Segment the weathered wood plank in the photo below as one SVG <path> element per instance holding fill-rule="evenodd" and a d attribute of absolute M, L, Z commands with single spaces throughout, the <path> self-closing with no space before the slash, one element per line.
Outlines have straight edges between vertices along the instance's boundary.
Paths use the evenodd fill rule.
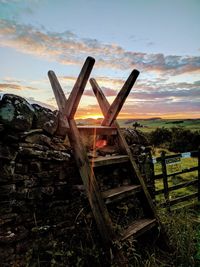
<path fill-rule="evenodd" d="M 104 202 L 100 194 L 100 193 L 93 170 L 90 166 L 86 151 L 85 150 L 79 135 L 79 132 L 73 119 L 69 120 L 70 131 L 69 136 L 70 142 L 74 151 L 74 154 L 77 165 L 87 193 L 89 202 L 93 213 L 102 238 L 105 244 L 109 244 L 114 238 L 114 234 L 111 220 Z"/>
<path fill-rule="evenodd" d="M 112 127 L 104 126 L 79 126 L 77 127 L 80 132 L 81 133 L 85 133 L 89 135 L 116 135 L 117 133 L 117 132 L 116 128 Z"/>
<path fill-rule="evenodd" d="M 145 208 L 145 204 L 147 204 L 148 210 L 150 216 L 154 216 L 160 228 L 161 232 L 160 239 L 163 244 L 165 244 L 166 248 L 169 249 L 169 240 L 167 236 L 164 228 L 157 214 L 156 209 L 154 205 L 151 197 L 148 190 L 143 178 L 137 165 L 133 157 L 130 149 L 127 144 L 125 139 L 119 128 L 118 124 L 115 121 L 113 124 L 118 130 L 119 139 L 121 148 L 122 147 L 124 147 L 124 149 L 129 157 L 134 172 L 136 177 L 137 177 L 142 187 L 143 192 L 147 203 L 143 203 Z M 110 105 L 102 91 L 99 86 L 96 86 L 96 81 L 95 83 L 94 80 L 91 82 L 93 90 L 97 99 L 101 109 L 104 116 L 106 116 L 107 113 L 109 109 Z"/>
<path fill-rule="evenodd" d="M 109 109 L 110 105 L 106 98 L 105 98 L 104 94 L 98 84 L 94 78 L 91 78 L 90 81 L 90 83 L 92 87 L 94 93 L 97 99 L 101 110 L 104 116 L 105 118 Z"/>
<path fill-rule="evenodd" d="M 121 144 L 124 148 L 129 158 L 134 171 L 136 176 L 138 179 L 142 187 L 148 203 L 149 203 L 150 208 L 156 217 L 157 215 L 157 214 L 152 200 L 142 176 L 136 163 L 135 162 L 131 152 L 125 139 L 121 132 L 119 127 L 115 121 L 114 124 L 118 131 L 119 139 Z M 104 116 L 106 116 L 109 109 L 110 105 L 104 94 L 99 86 L 95 86 L 97 85 L 97 83 L 93 78 L 91 84 L 101 109 Z"/>
<path fill-rule="evenodd" d="M 139 185 L 128 185 L 126 186 L 122 186 L 112 189 L 102 192 L 102 195 L 105 200 L 106 204 L 112 203 L 116 201 L 118 201 L 125 198 L 126 197 L 133 195 L 139 192 L 141 192 L 141 186 Z"/>
<path fill-rule="evenodd" d="M 107 112 L 107 114 L 102 123 L 102 125 L 106 125 L 108 126 L 112 125 L 112 124 L 117 117 L 124 103 L 132 88 L 139 74 L 139 71 L 137 70 L 133 70 L 131 74 L 129 76 L 124 85 L 118 94 L 113 102 L 110 106 Z"/>
<path fill-rule="evenodd" d="M 84 145 L 82 143 L 79 133 L 79 131 L 73 119 L 69 120 L 70 131 L 69 134 L 69 139 L 73 149 L 75 158 L 83 183 L 85 187 L 89 202 L 98 228 L 104 245 L 106 249 L 112 248 L 113 254 L 115 259 L 115 263 L 120 267 L 127 267 L 126 259 L 124 256 L 122 251 L 115 248 L 113 248 L 113 243 L 116 239 L 116 235 L 107 209 L 102 197 L 94 174 L 93 169 L 90 165 Z"/>
<path fill-rule="evenodd" d="M 155 226 L 156 226 L 156 219 L 140 219 L 136 221 L 131 225 L 124 231 L 120 240 L 123 241 L 131 236 L 137 237 L 138 236 L 149 230 Z"/>
<path fill-rule="evenodd" d="M 60 84 L 54 72 L 53 71 L 49 71 L 48 74 L 49 79 L 54 93 L 55 97 L 59 110 L 60 114 L 59 115 L 59 124 L 57 132 L 57 134 L 65 136 L 67 132 L 69 127 L 68 123 L 66 119 L 66 112 L 68 107 L 67 102 L 67 100 Z"/>
<path fill-rule="evenodd" d="M 168 201 L 170 202 L 170 206 L 177 204 L 181 202 L 188 201 L 186 200 L 192 199 L 198 197 L 198 193 L 196 192 L 197 193 L 190 194 L 185 196 L 179 197 L 175 199 Z M 160 207 L 165 207 L 167 206 L 166 202 L 159 204 Z"/>
<path fill-rule="evenodd" d="M 103 157 L 103 156 L 95 158 L 91 160 L 93 167 L 98 167 L 121 163 L 128 162 L 129 159 L 127 155 L 119 155 L 115 156 L 109 156 Z"/>
<path fill-rule="evenodd" d="M 95 62 L 95 59 L 91 57 L 87 57 L 87 58 L 83 66 L 75 84 L 72 90 L 67 102 L 68 106 L 66 113 L 68 119 L 73 119 L 77 109 L 79 103 L 85 87 L 91 72 Z"/>
<path fill-rule="evenodd" d="M 200 201 L 200 146 L 198 149 L 198 201 Z"/>
<path fill-rule="evenodd" d="M 167 175 L 167 177 L 174 176 L 174 175 L 178 175 L 191 172 L 199 170 L 198 169 L 197 165 L 196 167 L 193 167 L 188 169 L 184 169 L 180 172 L 178 172 L 173 174 Z M 155 178 L 155 180 L 163 178 L 163 174 L 162 173 L 154 176 Z"/>
<path fill-rule="evenodd" d="M 99 104 L 101 110 L 104 116 L 105 117 L 106 117 L 109 109 L 110 105 L 103 92 L 94 78 L 91 78 L 90 81 L 93 91 L 96 97 Z M 122 153 L 125 152 L 124 150 L 123 143 L 122 145 L 120 139 L 119 141 L 119 146 Z M 112 124 L 113 127 L 119 127 L 118 123 L 115 120 Z M 98 137 L 101 138 L 103 137 Z"/>
<path fill-rule="evenodd" d="M 60 84 L 57 78 L 55 73 L 54 72 L 50 70 L 49 72 L 48 70 L 48 76 L 54 93 L 59 110 L 63 115 L 66 114 L 67 104 L 67 100 Z"/>
<path fill-rule="evenodd" d="M 162 169 L 163 179 L 164 195 L 166 203 L 167 206 L 168 204 L 168 209 L 170 212 L 169 196 L 168 184 L 167 171 L 166 163 L 165 158 L 165 153 L 164 150 L 161 154 L 161 157 L 162 161 L 161 159 Z"/>
<path fill-rule="evenodd" d="M 172 191 L 182 188 L 191 186 L 192 185 L 196 185 L 198 183 L 198 179 L 197 179 L 190 181 L 178 184 L 179 185 L 173 185 L 175 186 L 168 187 L 168 190 L 169 192 Z M 164 189 L 159 189 L 161 190 L 156 190 L 155 193 L 157 195 L 163 193 L 164 193 Z"/>

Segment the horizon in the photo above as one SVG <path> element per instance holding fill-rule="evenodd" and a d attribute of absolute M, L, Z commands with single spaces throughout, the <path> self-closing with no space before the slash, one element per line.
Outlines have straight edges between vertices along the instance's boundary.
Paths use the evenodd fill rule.
<path fill-rule="evenodd" d="M 55 72 L 67 98 L 71 91 L 78 75 L 85 60 L 88 56 L 94 57 L 96 61 L 90 77 L 95 78 L 105 94 L 111 104 L 133 69 L 138 69 L 140 74 L 121 111 L 118 118 L 136 118 L 145 119 L 153 117 L 160 117 L 164 119 L 198 119 L 200 115 L 200 47 L 200 18 L 199 14 L 200 2 L 193 0 L 170 0 L 166 2 L 155 0 L 122 0 L 117 1 L 73 0 L 0 0 L 0 54 L 2 63 L 0 67 L 0 94 L 11 93 L 24 97 L 31 102 L 57 109 L 56 101 L 46 73 L 51 69 Z M 94 118 L 103 116 L 88 81 L 76 115 L 81 118 L 87 117 Z"/>

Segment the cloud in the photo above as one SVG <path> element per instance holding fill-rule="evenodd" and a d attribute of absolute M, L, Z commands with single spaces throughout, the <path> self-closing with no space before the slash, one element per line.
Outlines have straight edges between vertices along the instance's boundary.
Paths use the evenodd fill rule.
<path fill-rule="evenodd" d="M 104 92 L 105 96 L 109 97 L 112 96 L 116 96 L 117 92 L 116 90 L 105 87 L 101 87 L 102 91 Z M 91 90 L 85 90 L 84 93 L 85 95 L 90 96 L 94 96 L 93 90 L 89 89 Z"/>
<path fill-rule="evenodd" d="M 134 86 L 127 99 L 132 105 L 138 103 L 154 102 L 154 106 L 159 101 L 175 103 L 179 102 L 183 103 L 183 101 L 200 101 L 200 81 L 194 81 L 193 83 L 183 82 L 179 82 L 167 83 L 167 79 L 160 77 L 162 78 L 157 78 L 153 80 L 144 79 L 138 80 L 137 84 Z M 124 79 L 114 79 L 107 77 L 100 76 L 95 78 L 104 93 L 106 97 L 115 97 L 123 85 L 125 81 Z M 67 84 L 74 84 L 77 78 L 73 76 L 60 76 L 59 79 Z M 94 94 L 89 84 L 87 88 L 84 92 L 84 95 L 93 97 Z"/>
<path fill-rule="evenodd" d="M 15 90 L 28 90 L 26 89 L 31 90 L 36 90 L 38 89 L 30 86 L 26 86 L 12 83 L 0 83 L 0 91 Z"/>
<path fill-rule="evenodd" d="M 104 44 L 95 39 L 86 38 L 82 39 L 72 32 L 66 31 L 61 33 L 51 32 L 39 29 L 29 25 L 19 24 L 14 21 L 3 19 L 0 20 L 0 36 L 1 46 L 5 46 L 13 48 L 21 52 L 45 58 L 48 60 L 53 60 L 65 64 L 77 64 L 81 65 L 87 56 L 90 55 L 96 58 L 96 67 L 103 68 L 109 68 L 123 70 L 129 70 L 135 68 L 145 71 L 152 72 L 152 71 L 164 74 L 178 75 L 179 74 L 200 71 L 200 57 L 196 56 L 187 56 L 165 55 L 161 53 L 157 54 L 150 54 L 125 50 L 117 44 Z"/>

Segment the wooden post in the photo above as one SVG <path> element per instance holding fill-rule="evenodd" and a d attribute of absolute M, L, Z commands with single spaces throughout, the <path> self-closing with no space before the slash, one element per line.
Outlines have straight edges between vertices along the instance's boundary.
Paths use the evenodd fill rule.
<path fill-rule="evenodd" d="M 162 167 L 163 181 L 164 191 L 164 195 L 166 203 L 166 205 L 169 212 L 170 210 L 169 194 L 168 184 L 167 169 L 166 170 L 165 154 L 167 154 L 163 151 L 161 154 L 161 161 Z"/>
<path fill-rule="evenodd" d="M 91 72 L 95 62 L 95 59 L 91 57 L 88 57 L 85 62 L 83 66 L 75 84 L 68 99 L 67 103 L 68 105 L 66 114 L 68 119 L 73 119 L 77 109 L 79 103 L 85 87 Z"/>
<path fill-rule="evenodd" d="M 54 93 L 55 97 L 59 110 L 62 114 L 63 116 L 66 112 L 67 104 L 67 100 L 60 84 L 54 72 L 50 70 L 49 72 L 48 70 L 48 76 Z"/>
<path fill-rule="evenodd" d="M 49 72 L 48 70 L 48 76 L 54 93 L 55 97 L 59 110 L 59 124 L 57 129 L 56 134 L 63 136 L 66 136 L 69 126 L 66 117 L 67 104 L 67 100 L 60 84 L 54 72 L 50 70 Z"/>
<path fill-rule="evenodd" d="M 124 85 L 113 102 L 110 106 L 108 110 L 107 114 L 102 123 L 102 125 L 107 126 L 111 126 L 114 120 L 115 120 L 121 109 L 135 82 L 139 74 L 139 71 L 137 70 L 133 70 L 131 74 L 129 76 Z"/>
<path fill-rule="evenodd" d="M 198 149 L 198 201 L 200 201 L 200 146 Z"/>
<path fill-rule="evenodd" d="M 74 120 L 72 118 L 69 122 L 70 129 L 69 136 L 70 142 L 74 151 L 75 159 L 85 187 L 90 205 L 97 223 L 97 227 L 98 227 L 103 240 L 105 245 L 109 245 L 113 240 L 115 235 L 112 227 L 112 223 L 105 204 L 101 197 L 100 191 L 96 180 L 94 174 L 93 170 L 90 165 L 88 160 L 87 153 L 85 150 L 76 125 Z"/>
<path fill-rule="evenodd" d="M 154 165 L 152 156 L 150 151 L 149 151 L 146 157 L 145 164 L 145 173 L 147 185 L 148 189 L 153 200 L 155 200 L 155 180 Z"/>
<path fill-rule="evenodd" d="M 136 176 L 140 182 L 140 183 L 142 187 L 146 198 L 150 208 L 150 215 L 154 214 L 155 217 L 158 218 L 156 212 L 153 202 L 147 188 L 143 178 L 137 165 L 136 162 L 135 162 L 130 149 L 128 146 L 124 137 L 119 129 L 119 127 L 116 121 L 115 122 L 114 124 L 118 131 L 119 139 L 120 146 L 123 147 L 129 157 L 130 161 Z M 90 80 L 91 84 L 94 91 L 95 95 L 96 96 L 102 112 L 105 117 L 108 113 L 108 112 L 110 105 L 104 94 L 99 86 L 96 86 L 97 82 L 93 79 L 92 78 L 93 81 Z"/>

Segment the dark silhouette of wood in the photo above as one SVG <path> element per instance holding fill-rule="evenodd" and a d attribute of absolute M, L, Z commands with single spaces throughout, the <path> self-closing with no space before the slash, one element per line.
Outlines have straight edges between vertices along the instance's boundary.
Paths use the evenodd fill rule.
<path fill-rule="evenodd" d="M 92 161 L 93 167 L 97 167 L 109 165 L 115 164 L 124 163 L 129 161 L 129 159 L 127 155 L 116 155 L 118 156 L 114 156 L 100 157 L 92 159 Z"/>
<path fill-rule="evenodd" d="M 66 111 L 68 106 L 66 97 L 58 80 L 55 73 L 53 71 L 49 71 L 48 74 L 49 79 L 54 93 L 55 97 L 59 110 L 59 126 L 57 132 L 58 134 L 62 135 L 66 135 L 67 132 L 69 127 L 68 122 L 66 118 Z"/>
<path fill-rule="evenodd" d="M 68 136 L 73 150 L 76 163 L 80 173 L 97 226 L 101 235 L 102 240 L 107 248 L 112 248 L 116 260 L 117 266 L 128 266 L 121 249 L 117 249 L 112 245 L 116 242 L 124 240 L 132 235 L 137 236 L 149 230 L 155 226 L 159 226 L 162 232 L 164 232 L 157 216 L 155 208 L 144 181 L 130 150 L 115 120 L 121 109 L 127 97 L 139 74 L 139 71 L 135 70 L 131 73 L 121 90 L 111 105 L 108 102 L 100 88 L 94 79 L 90 80 L 91 84 L 104 116 L 104 119 L 100 127 L 93 126 L 89 127 L 81 126 L 77 127 L 74 118 L 77 108 L 84 90 L 95 61 L 92 57 L 88 57 L 85 62 L 69 97 L 67 101 L 55 74 L 51 71 L 48 73 L 60 112 L 67 121 L 69 129 Z M 106 204 L 112 203 L 138 193 L 142 194 L 144 201 L 144 210 L 147 210 L 148 218 L 136 220 L 123 232 L 121 236 L 117 236 L 114 229 Z M 99 168 L 108 165 L 124 163 L 128 161 L 131 165 L 137 179 L 134 184 L 111 189 L 100 193 L 100 190 L 94 172 L 94 168 Z M 119 141 L 119 145 L 124 154 L 116 156 L 111 156 L 106 159 L 98 158 L 90 161 L 87 154 L 85 147 L 81 139 L 80 133 L 85 131 L 89 134 L 98 135 L 116 135 Z"/>
<path fill-rule="evenodd" d="M 101 95 L 100 88 L 95 80 L 96 79 L 90 79 L 90 82 L 94 92 L 97 98 L 101 98 L 103 104 L 101 104 L 99 103 L 104 116 L 104 119 L 102 123 L 103 126 L 111 126 L 114 121 L 117 117 L 120 111 L 136 80 L 139 74 L 139 71 L 137 70 L 133 70 L 122 88 L 111 105 L 106 105 Z M 105 108 L 104 106 L 105 104 Z M 108 106 L 108 110 L 107 108 Z"/>
<path fill-rule="evenodd" d="M 200 196 L 200 178 L 199 174 L 200 166 L 200 161 L 198 151 L 190 151 L 192 152 L 187 152 L 191 155 L 187 157 L 198 157 L 198 166 L 193 167 L 176 172 L 167 174 L 166 158 L 167 159 L 171 159 L 179 157 L 180 157 L 181 159 L 182 155 L 181 153 L 172 155 L 166 155 L 165 152 L 162 152 L 161 157 L 156 157 L 155 161 L 161 163 L 162 167 L 162 173 L 160 174 L 154 175 L 154 183 L 156 181 L 155 180 L 162 179 L 163 181 L 163 189 L 157 190 L 155 191 L 155 195 L 164 194 L 165 199 L 165 203 L 158 204 L 162 207 L 166 207 L 170 212 L 172 206 L 181 202 L 194 198 L 195 196 L 198 197 L 198 202 L 199 200 Z M 170 177 L 176 175 L 180 175 L 185 173 L 194 172 L 194 171 L 198 171 L 197 179 L 195 179 L 177 184 L 178 185 L 169 186 L 168 181 L 168 177 Z M 170 192 L 179 189 L 191 186 L 197 185 L 197 193 L 195 193 L 170 200 L 169 193 Z M 177 209 L 179 208 L 178 206 Z"/>
<path fill-rule="evenodd" d="M 83 182 L 87 193 L 89 202 L 100 232 L 102 239 L 106 245 L 110 245 L 114 238 L 114 234 L 111 220 L 104 202 L 101 197 L 100 192 L 93 170 L 90 165 L 89 159 L 88 159 L 86 150 L 81 140 L 78 129 L 73 118 L 69 122 L 70 129 L 69 136 L 70 142 L 72 146 L 74 153 L 75 159 Z"/>
<path fill-rule="evenodd" d="M 132 224 L 126 229 L 122 235 L 122 236 L 121 240 L 123 241 L 132 236 L 136 237 L 147 231 L 156 226 L 157 222 L 156 223 L 156 219 L 140 219 Z"/>
<path fill-rule="evenodd" d="M 85 133 L 89 135 L 104 135 L 102 134 L 109 135 L 116 135 L 117 133 L 117 132 L 116 128 L 112 127 L 104 126 L 80 126 L 76 127 L 78 128 L 80 133 Z"/>
<path fill-rule="evenodd" d="M 164 228 L 161 223 L 158 216 L 154 205 L 151 197 L 149 193 L 143 178 L 135 161 L 123 135 L 122 134 L 118 125 L 116 121 L 114 121 L 113 124 L 118 130 L 118 134 L 121 145 L 123 145 L 125 151 L 129 158 L 133 171 L 141 186 L 145 197 L 144 200 L 146 201 L 143 204 L 148 213 L 148 216 L 153 217 L 152 219 L 156 219 L 157 225 L 161 230 L 161 236 L 162 242 L 164 241 L 166 248 L 169 248 L 169 241 L 164 229 Z M 90 79 L 90 82 L 92 86 L 93 90 L 95 94 L 104 117 L 107 117 L 107 115 L 110 109 L 110 105 L 98 84 L 97 83 L 94 79 Z M 134 224 L 131 228 L 131 232 L 134 232 Z M 148 221 L 151 218 L 147 218 Z M 138 225 L 137 222 L 136 225 Z M 148 231 L 148 226 L 147 229 Z"/>
<path fill-rule="evenodd" d="M 194 179 L 194 180 L 186 182 L 171 186 L 172 187 L 168 187 L 168 191 L 170 192 L 178 189 L 188 187 L 192 185 L 197 185 L 198 183 L 198 179 Z M 155 194 L 158 195 L 162 193 L 164 193 L 164 189 L 159 189 L 161 190 L 156 190 Z"/>
<path fill-rule="evenodd" d="M 113 122 L 117 117 L 124 103 L 132 88 L 139 74 L 139 71 L 137 70 L 133 70 L 122 88 L 113 102 L 109 107 L 107 114 L 104 119 L 102 123 L 102 125 L 106 126 L 111 126 Z"/>
<path fill-rule="evenodd" d="M 198 149 L 198 201 L 200 201 L 200 146 Z"/>
<path fill-rule="evenodd" d="M 163 151 L 161 155 L 161 158 L 162 162 L 161 160 L 162 168 L 163 179 L 164 195 L 166 203 L 166 206 L 169 211 L 170 211 L 169 193 L 168 184 L 167 170 L 166 166 L 165 157 L 165 152 Z"/>
<path fill-rule="evenodd" d="M 95 59 L 91 57 L 88 57 L 85 62 L 83 66 L 75 84 L 68 99 L 67 106 L 66 115 L 68 119 L 73 119 L 77 109 L 79 103 L 84 90 L 89 77 L 95 62 Z"/>
<path fill-rule="evenodd" d="M 115 202 L 125 198 L 126 197 L 131 196 L 139 192 L 141 192 L 141 185 L 129 185 L 127 186 L 121 186 L 116 188 L 110 189 L 106 191 L 102 192 L 102 195 L 105 200 L 106 205 L 107 204 Z"/>
<path fill-rule="evenodd" d="M 48 73 L 48 76 L 54 93 L 55 97 L 59 110 L 62 114 L 64 116 L 65 116 L 67 108 L 67 100 L 60 84 L 57 78 L 55 73 L 54 72 L 50 70 Z"/>

